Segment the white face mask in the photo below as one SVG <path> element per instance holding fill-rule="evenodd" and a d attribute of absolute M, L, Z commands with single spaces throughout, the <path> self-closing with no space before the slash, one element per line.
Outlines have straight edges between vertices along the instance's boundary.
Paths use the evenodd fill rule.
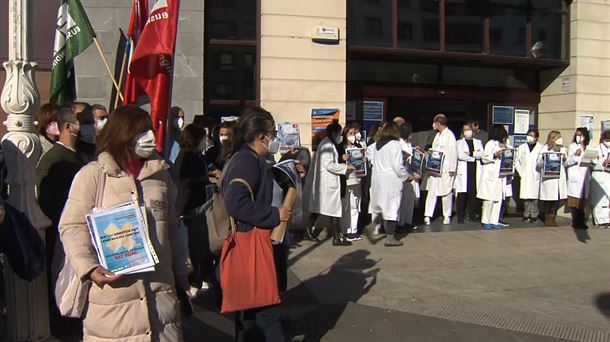
<path fill-rule="evenodd" d="M 357 132 L 355 135 L 355 139 L 358 141 L 362 140 L 362 136 L 360 132 Z"/>
<path fill-rule="evenodd" d="M 580 136 L 576 136 L 575 141 L 575 142 L 579 144 L 583 142 L 584 142 L 584 137 L 579 135 Z"/>
<path fill-rule="evenodd" d="M 134 150 L 135 154 L 140 157 L 146 159 L 150 157 L 153 153 L 155 149 L 156 145 L 156 139 L 154 134 L 152 130 L 139 134 L 136 138 L 136 144 Z"/>
<path fill-rule="evenodd" d="M 357 140 L 355 135 L 353 136 L 348 136 L 347 139 L 350 144 L 354 144 L 356 141 Z"/>
<path fill-rule="evenodd" d="M 335 143 L 338 145 L 342 143 L 343 141 L 343 136 L 341 135 L 337 136 L 334 139 Z"/>
<path fill-rule="evenodd" d="M 52 122 L 47 125 L 46 129 L 46 133 L 53 136 L 58 137 L 60 134 L 58 126 L 58 123 L 55 121 Z"/>
<path fill-rule="evenodd" d="M 464 137 L 468 139 L 472 138 L 473 134 L 473 131 L 471 130 L 468 130 L 464 131 Z"/>
<path fill-rule="evenodd" d="M 436 123 L 433 123 L 432 125 L 432 129 L 435 130 L 437 130 L 437 126 Z"/>
<path fill-rule="evenodd" d="M 81 140 L 87 143 L 94 144 L 95 144 L 96 140 L 96 128 L 92 125 L 84 125 L 80 126 L 80 140 Z"/>
<path fill-rule="evenodd" d="M 269 141 L 268 145 L 266 146 L 269 154 L 275 154 L 279 152 L 280 148 L 280 140 L 275 137 L 272 139 L 271 139 L 265 135 L 265 139 L 266 137 Z"/>
<path fill-rule="evenodd" d="M 563 140 L 561 137 L 559 138 L 555 141 L 556 145 L 563 146 Z"/>
<path fill-rule="evenodd" d="M 228 136 L 220 136 L 219 138 L 220 142 L 224 144 L 228 142 L 229 138 Z"/>
<path fill-rule="evenodd" d="M 102 130 L 102 129 L 105 125 L 106 124 L 108 119 L 106 118 L 102 118 L 104 119 L 99 119 L 95 124 L 95 129 L 99 130 L 98 131 Z"/>
<path fill-rule="evenodd" d="M 70 134 L 75 138 L 77 138 L 79 134 L 80 130 L 80 125 L 78 124 L 71 123 L 69 124 Z"/>
<path fill-rule="evenodd" d="M 178 129 L 182 129 L 184 126 L 184 118 L 180 117 L 179 117 L 174 120 L 174 126 Z"/>
<path fill-rule="evenodd" d="M 532 143 L 536 141 L 535 137 L 533 137 L 529 135 L 525 137 L 527 138 L 526 139 L 528 143 Z"/>

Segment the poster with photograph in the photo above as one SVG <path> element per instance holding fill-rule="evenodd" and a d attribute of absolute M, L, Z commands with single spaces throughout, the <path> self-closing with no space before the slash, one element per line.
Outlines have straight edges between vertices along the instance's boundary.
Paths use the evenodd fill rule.
<path fill-rule="evenodd" d="M 528 110 L 517 109 L 515 110 L 514 121 L 514 134 L 526 134 L 529 129 L 529 121 L 530 111 Z"/>
<path fill-rule="evenodd" d="M 326 135 L 326 127 L 334 121 L 332 120 L 339 120 L 340 114 L 339 109 L 312 109 L 311 117 L 312 133 L 312 150 L 316 151 L 319 144 L 324 138 Z"/>
<path fill-rule="evenodd" d="M 543 168 L 543 178 L 559 178 L 560 176 L 562 161 L 562 153 L 558 152 L 543 152 L 543 159 L 544 163 Z"/>
<path fill-rule="evenodd" d="M 514 164 L 515 150 L 511 148 L 505 148 L 500 151 L 502 151 L 502 155 L 500 159 L 501 160 L 500 165 L 500 176 L 512 176 L 514 173 Z"/>
<path fill-rule="evenodd" d="M 278 123 L 277 137 L 280 142 L 280 151 L 285 152 L 297 148 L 301 146 L 300 131 L 298 124 L 288 123 Z"/>
<path fill-rule="evenodd" d="M 442 169 L 444 160 L 444 153 L 441 151 L 430 149 L 427 156 L 426 163 L 426 171 L 431 175 L 436 177 L 440 177 L 442 173 Z"/>
<path fill-rule="evenodd" d="M 367 166 L 365 161 L 366 149 L 364 148 L 349 148 L 345 150 L 347 155 L 348 155 L 349 159 L 347 160 L 347 164 L 353 166 L 356 170 L 354 171 L 355 175 L 359 177 L 363 177 L 367 175 Z"/>
<path fill-rule="evenodd" d="M 413 149 L 413 154 L 410 161 L 409 168 L 411 173 L 414 174 L 419 175 L 421 176 L 423 171 L 423 167 L 425 156 L 422 152 L 416 149 Z"/>

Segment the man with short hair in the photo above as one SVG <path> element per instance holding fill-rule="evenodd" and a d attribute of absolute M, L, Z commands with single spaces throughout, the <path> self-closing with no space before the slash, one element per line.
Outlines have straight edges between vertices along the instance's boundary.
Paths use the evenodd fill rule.
<path fill-rule="evenodd" d="M 67 200 L 72 182 L 76 174 L 85 164 L 76 151 L 77 138 L 80 128 L 75 112 L 69 107 L 63 107 L 58 114 L 58 126 L 60 133 L 59 139 L 47 153 L 41 158 L 36 169 L 36 183 L 38 191 L 38 203 L 42 211 L 52 221 L 52 226 L 47 229 L 45 235 L 47 255 L 47 277 L 49 293 L 49 304 L 51 331 L 54 336 L 59 337 L 71 333 L 77 333 L 81 330 L 80 321 L 62 318 L 55 303 L 53 290 L 55 286 L 54 281 L 60 269 L 53 269 L 53 266 L 59 266 L 63 264 L 63 256 L 56 255 L 57 260 L 53 262 L 54 252 L 64 250 L 56 247 L 58 240 L 58 226 L 62 211 Z"/>
<path fill-rule="evenodd" d="M 480 126 L 480 122 L 474 119 L 471 123 L 473 127 L 474 131 L 473 132 L 473 138 L 481 140 L 482 144 L 485 145 L 489 139 L 487 134 L 489 133 L 484 130 L 482 130 Z"/>
<path fill-rule="evenodd" d="M 99 104 L 94 104 L 90 106 L 93 113 L 95 122 L 95 127 L 97 132 L 101 131 L 108 119 L 108 113 L 106 109 L 103 105 Z"/>
<path fill-rule="evenodd" d="M 77 152 L 83 161 L 88 162 L 95 160 L 97 130 L 95 127 L 95 120 L 92 106 L 84 102 L 73 102 L 72 108 L 76 115 L 78 121 L 80 125 L 80 129 L 76 145 Z"/>
<path fill-rule="evenodd" d="M 426 190 L 428 191 L 425 203 L 424 224 L 429 225 L 434 212 L 438 196 L 442 197 L 443 217 L 444 217 L 443 224 L 449 224 L 452 211 L 453 197 L 452 193 L 457 166 L 457 146 L 454 133 L 447 127 L 447 120 L 445 114 L 439 114 L 434 117 L 433 124 L 433 128 L 437 132 L 432 143 L 431 150 L 442 152 L 444 159 L 441 166 L 441 175 L 428 175 Z"/>

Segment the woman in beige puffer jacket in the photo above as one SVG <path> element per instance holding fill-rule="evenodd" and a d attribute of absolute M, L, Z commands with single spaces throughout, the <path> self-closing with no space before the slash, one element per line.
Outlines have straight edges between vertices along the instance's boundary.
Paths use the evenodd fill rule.
<path fill-rule="evenodd" d="M 68 260 L 79 277 L 93 280 L 84 314 L 84 340 L 98 342 L 121 341 L 131 342 L 140 341 L 158 341 L 177 342 L 182 341 L 179 304 L 177 300 L 175 278 L 182 285 L 189 270 L 188 252 L 186 242 L 180 236 L 173 204 L 176 199 L 176 191 L 164 161 L 157 155 L 153 153 L 154 141 L 141 144 L 143 135 L 151 129 L 150 118 L 146 112 L 136 107 L 127 106 L 117 109 L 111 116 L 98 141 L 98 149 L 102 152 L 96 161 L 85 166 L 75 177 L 59 226 L 61 239 Z M 101 177 L 105 177 L 105 185 L 101 193 L 101 208 L 107 208 L 132 201 L 132 194 L 137 194 L 140 201 L 145 203 L 151 241 L 159 259 L 154 271 L 129 275 L 114 276 L 100 266 L 84 217 L 94 208 Z"/>

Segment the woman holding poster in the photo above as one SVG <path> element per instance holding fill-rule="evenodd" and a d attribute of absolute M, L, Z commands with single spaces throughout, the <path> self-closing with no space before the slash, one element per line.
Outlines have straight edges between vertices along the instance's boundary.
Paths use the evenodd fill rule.
<path fill-rule="evenodd" d="M 537 129 L 530 129 L 527 133 L 527 143 L 520 145 L 517 150 L 515 161 L 515 168 L 521 178 L 519 196 L 524 202 L 523 222 L 535 223 L 538 219 L 539 212 L 538 203 L 541 176 L 537 166 L 538 157 L 543 145 L 538 143 L 539 133 Z"/>
<path fill-rule="evenodd" d="M 543 203 L 543 207 L 545 214 L 545 226 L 550 227 L 557 227 L 556 219 L 556 215 L 560 205 L 560 201 L 567 199 L 567 177 L 565 167 L 567 163 L 567 152 L 563 144 L 563 140 L 559 131 L 551 131 L 548 135 L 546 143 L 541 150 L 537 163 L 539 169 L 542 170 L 542 177 L 539 198 Z"/>
<path fill-rule="evenodd" d="M 404 244 L 395 238 L 395 232 L 399 217 L 403 187 L 403 183 L 408 179 L 409 175 L 405 167 L 401 144 L 399 143 L 400 133 L 398 128 L 394 122 L 388 122 L 382 130 L 379 140 L 376 143 L 376 151 L 372 160 L 373 168 L 371 194 L 371 199 L 369 207 L 369 211 L 374 215 L 382 215 L 384 226 L 387 236 L 384 246 L 400 246 Z"/>
<path fill-rule="evenodd" d="M 136 106 L 124 106 L 114 110 L 96 142 L 100 153 L 97 161 L 86 165 L 75 177 L 59 226 L 60 234 L 66 256 L 79 278 L 92 280 L 84 313 L 84 341 L 133 341 L 137 340 L 173 342 L 183 340 L 177 296 L 179 290 L 183 293 L 189 288 L 187 277 L 190 270 L 186 240 L 181 238 L 174 206 L 176 202 L 176 189 L 171 179 L 166 162 L 154 151 L 156 143 L 149 114 Z M 114 275 L 102 267 L 94 248 L 85 217 L 99 204 L 98 208 L 110 208 L 134 201 L 145 206 L 149 236 L 160 262 L 151 270 L 134 274 Z M 119 252 L 135 242 L 129 237 L 114 241 Z M 117 229 L 128 230 L 131 226 L 123 225 Z M 116 254 L 126 259 L 132 255 Z"/>
<path fill-rule="evenodd" d="M 589 143 L 589 132 L 587 128 L 583 127 L 578 127 L 574 135 L 573 142 L 568 148 L 568 157 L 566 166 L 568 183 L 567 192 L 568 197 L 567 206 L 571 208 L 572 223 L 572 227 L 576 229 L 587 229 L 584 207 L 586 201 L 589 196 L 589 187 L 591 176 L 590 164 L 581 164 L 586 149 Z"/>
<path fill-rule="evenodd" d="M 357 171 L 346 174 L 346 190 L 342 197 L 342 210 L 343 210 L 341 222 L 342 227 L 347 227 L 346 239 L 349 241 L 357 241 L 362 239 L 358 234 L 358 225 L 361 202 L 362 194 L 361 177 L 366 176 L 366 168 L 365 173 L 360 175 Z M 357 123 L 347 123 L 343 130 L 344 148 L 347 152 L 350 149 L 360 150 L 363 156 L 366 150 L 357 140 L 356 136 L 359 132 Z M 363 165 L 366 167 L 366 157 L 364 158 Z"/>
<path fill-rule="evenodd" d="M 484 149 L 481 140 L 475 138 L 473 133 L 474 129 L 470 123 L 463 125 L 462 138 L 457 141 L 457 150 L 458 162 L 455 186 L 457 197 L 456 210 L 457 208 L 458 223 L 465 223 L 466 208 L 468 211 L 469 220 L 472 222 L 476 221 L 476 217 L 480 207 L 476 195 L 477 184 L 479 183 L 479 177 L 481 173 L 479 160 L 481 160 Z"/>
<path fill-rule="evenodd" d="M 503 227 L 499 225 L 500 213 L 503 201 L 506 197 L 506 177 L 501 177 L 500 172 L 501 161 L 503 150 L 506 146 L 506 142 L 508 138 L 508 134 L 502 125 L 494 125 L 491 130 L 489 136 L 489 140 L 486 144 L 481 161 L 483 166 L 481 172 L 480 180 L 477 187 L 477 197 L 483 201 L 481 220 L 484 229 L 499 229 Z"/>
<path fill-rule="evenodd" d="M 610 227 L 610 129 L 602 133 L 599 144 L 597 158 L 592 161 L 594 165 L 592 174 L 591 191 L 590 199 L 593 206 L 593 217 L 596 225 L 602 228 L 606 228 Z"/>

